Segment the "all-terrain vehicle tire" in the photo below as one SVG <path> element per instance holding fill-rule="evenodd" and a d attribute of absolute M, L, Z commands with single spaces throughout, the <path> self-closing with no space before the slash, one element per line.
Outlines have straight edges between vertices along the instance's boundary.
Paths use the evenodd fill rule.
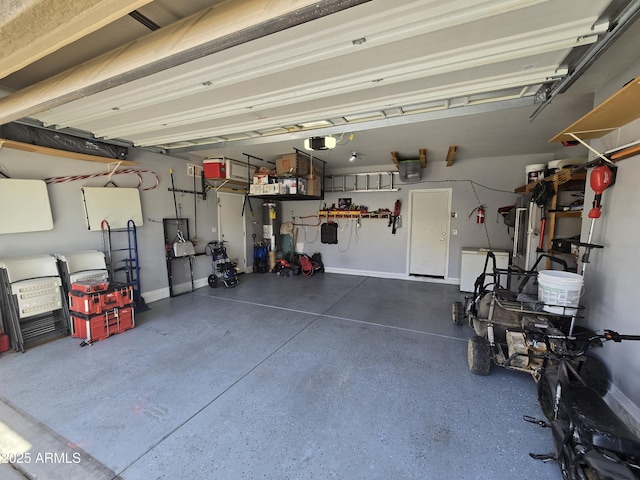
<path fill-rule="evenodd" d="M 537 385 L 537 389 L 538 401 L 542 411 L 545 416 L 549 421 L 553 421 L 554 417 L 554 411 L 555 393 L 552 389 L 549 383 L 549 379 L 543 375 L 539 380 Z"/>
<path fill-rule="evenodd" d="M 472 336 L 468 342 L 468 367 L 471 372 L 477 375 L 487 376 L 490 372 L 491 366 L 491 354 L 490 345 L 487 339 L 479 336 Z"/>
<path fill-rule="evenodd" d="M 464 306 L 462 302 L 457 301 L 452 303 L 452 320 L 453 324 L 458 325 L 462 325 L 464 321 Z"/>
<path fill-rule="evenodd" d="M 607 392 L 609 388 L 609 377 L 608 372 L 604 364 L 600 358 L 592 355 L 586 355 L 584 360 L 580 366 L 579 372 L 580 376 L 587 386 L 595 390 L 600 396 L 604 396 Z"/>

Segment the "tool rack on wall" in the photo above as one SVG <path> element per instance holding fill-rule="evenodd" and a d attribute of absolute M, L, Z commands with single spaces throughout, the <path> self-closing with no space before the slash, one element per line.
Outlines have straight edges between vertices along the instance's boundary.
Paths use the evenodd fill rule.
<path fill-rule="evenodd" d="M 189 255 L 180 256 L 176 256 L 173 247 L 180 237 L 186 241 L 190 241 L 189 226 L 189 220 L 186 218 L 163 218 L 163 226 L 167 272 L 170 298 L 194 291 L 193 264 L 193 256 Z M 179 285 L 183 287 L 187 285 L 191 287 L 187 290 L 181 291 L 177 288 Z M 176 283 L 177 279 L 185 279 L 186 276 L 187 282 Z"/>

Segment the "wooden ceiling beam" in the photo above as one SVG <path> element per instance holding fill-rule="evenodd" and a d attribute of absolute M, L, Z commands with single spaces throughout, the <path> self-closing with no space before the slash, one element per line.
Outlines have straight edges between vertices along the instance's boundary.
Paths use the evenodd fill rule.
<path fill-rule="evenodd" d="M 419 157 L 421 165 L 421 168 L 425 168 L 427 163 L 427 149 L 425 148 L 420 148 L 419 151 Z"/>
<path fill-rule="evenodd" d="M 50 78 L 0 99 L 0 124 L 11 122 L 64 104 L 230 48 L 370 1 L 365 0 L 272 0 L 266 3 L 262 0 L 247 0 L 240 2 L 222 2 L 153 32 L 145 36 Z"/>
<path fill-rule="evenodd" d="M 391 154 L 391 158 L 396 168 L 399 168 L 398 152 L 396 151 L 391 151 L 390 154 Z"/>
<path fill-rule="evenodd" d="M 153 0 L 66 0 L 62 2 L 49 0 L 24 0 L 11 12 L 11 1 L 7 7 L 9 10 L 0 21 L 2 32 L 2 39 L 0 51 L 0 78 L 3 78 L 33 63 L 38 60 L 128 14 L 132 11 L 151 2 Z"/>
<path fill-rule="evenodd" d="M 456 145 L 451 145 L 453 146 L 449 146 L 448 152 L 446 158 L 447 167 L 452 166 L 455 160 L 456 155 L 458 146 Z"/>

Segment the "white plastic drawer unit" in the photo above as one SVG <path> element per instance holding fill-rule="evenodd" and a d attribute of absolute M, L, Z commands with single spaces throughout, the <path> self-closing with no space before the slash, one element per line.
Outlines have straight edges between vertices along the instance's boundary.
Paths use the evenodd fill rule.
<path fill-rule="evenodd" d="M 60 289 L 61 285 L 61 281 L 59 277 L 44 277 L 16 282 L 11 284 L 11 293 L 16 296 L 20 318 L 26 318 L 54 311 L 62 308 Z"/>

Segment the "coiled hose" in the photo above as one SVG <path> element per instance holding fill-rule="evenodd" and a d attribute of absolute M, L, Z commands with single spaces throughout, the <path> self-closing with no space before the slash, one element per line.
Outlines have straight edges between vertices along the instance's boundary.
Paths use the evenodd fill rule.
<path fill-rule="evenodd" d="M 299 255 L 299 261 L 302 275 L 307 276 L 307 277 L 312 276 L 316 268 L 317 264 L 310 259 L 307 255 Z"/>

